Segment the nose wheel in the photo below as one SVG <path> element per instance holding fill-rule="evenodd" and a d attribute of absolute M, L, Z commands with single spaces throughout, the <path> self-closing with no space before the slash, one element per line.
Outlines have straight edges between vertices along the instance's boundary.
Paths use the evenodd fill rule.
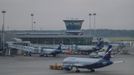
<path fill-rule="evenodd" d="M 81 71 L 77 68 L 79 67 L 76 67 L 76 71 L 74 72 L 78 72 L 77 73 Z"/>
<path fill-rule="evenodd" d="M 91 72 L 95 72 L 95 69 L 90 69 Z"/>
<path fill-rule="evenodd" d="M 77 72 L 77 73 L 81 71 L 79 70 L 74 71 Z"/>

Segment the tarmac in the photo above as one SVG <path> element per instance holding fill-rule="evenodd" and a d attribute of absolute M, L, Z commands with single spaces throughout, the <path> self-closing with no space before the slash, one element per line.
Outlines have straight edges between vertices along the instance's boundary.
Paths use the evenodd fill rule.
<path fill-rule="evenodd" d="M 49 67 L 49 65 L 57 63 L 62 63 L 62 61 L 65 57 L 69 57 L 66 55 L 60 55 L 57 57 L 42 57 L 34 56 L 30 57 L 24 56 L 13 56 L 15 57 L 5 56 L 7 57 L 0 56 L 0 75 L 134 75 L 134 55 L 118 55 L 113 57 L 112 59 L 113 61 L 117 61 L 121 60 L 125 62 L 121 63 L 114 64 L 110 66 L 98 69 L 97 68 L 95 72 L 90 72 L 89 70 L 83 69 L 79 69 L 82 71 L 79 73 L 74 72 L 76 71 L 67 72 L 63 70 L 51 70 Z M 80 55 L 82 56 L 77 55 L 73 55 L 73 56 L 82 57 L 89 57 L 86 55 L 84 56 Z"/>

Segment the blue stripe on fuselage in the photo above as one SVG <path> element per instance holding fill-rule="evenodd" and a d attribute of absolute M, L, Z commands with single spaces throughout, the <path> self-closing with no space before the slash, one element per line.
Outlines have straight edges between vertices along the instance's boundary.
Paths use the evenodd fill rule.
<path fill-rule="evenodd" d="M 96 68 L 100 68 L 113 64 L 113 62 L 111 61 L 102 59 L 102 60 L 99 61 L 93 64 L 89 65 L 85 65 L 85 67 L 89 69 L 94 68 L 95 69 Z"/>

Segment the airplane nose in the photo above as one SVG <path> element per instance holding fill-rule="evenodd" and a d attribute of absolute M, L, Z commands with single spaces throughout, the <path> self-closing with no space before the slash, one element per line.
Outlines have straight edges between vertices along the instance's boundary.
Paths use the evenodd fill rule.
<path fill-rule="evenodd" d="M 63 69 L 67 71 L 70 71 L 72 69 L 71 66 L 67 65 L 63 65 Z"/>
<path fill-rule="evenodd" d="M 108 64 L 109 65 L 113 64 L 113 62 L 111 61 L 109 61 Z"/>

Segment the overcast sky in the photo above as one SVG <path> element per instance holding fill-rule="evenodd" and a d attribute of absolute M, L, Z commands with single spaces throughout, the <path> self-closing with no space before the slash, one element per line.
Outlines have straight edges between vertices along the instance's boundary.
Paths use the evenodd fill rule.
<path fill-rule="evenodd" d="M 36 23 L 34 25 L 34 29 L 39 30 L 61 30 L 65 29 L 65 26 L 63 20 L 66 19 L 76 18 L 80 19 L 84 19 L 82 29 L 89 29 L 89 18 L 88 14 L 91 13 L 96 13 L 96 28 L 99 29 L 133 29 L 134 31 L 134 0 L 0 0 L 0 11 L 4 10 L 8 11 L 7 12 L 5 16 L 5 25 L 6 29 L 13 30 L 24 29 L 26 30 L 31 29 L 31 18 L 30 14 L 33 13 L 34 13 L 34 21 L 36 21 Z M 0 28 L 1 30 L 2 22 L 2 13 L 0 13 Z M 93 24 L 93 22 L 91 27 L 90 25 L 90 28 L 94 28 Z M 92 19 L 93 21 L 93 16 Z"/>

